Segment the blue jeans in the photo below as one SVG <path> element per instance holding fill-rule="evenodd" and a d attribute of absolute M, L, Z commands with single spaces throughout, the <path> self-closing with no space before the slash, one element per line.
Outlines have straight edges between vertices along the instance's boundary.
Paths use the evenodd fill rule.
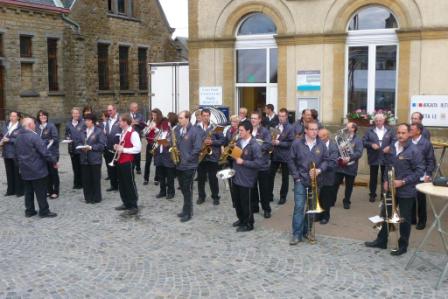
<path fill-rule="evenodd" d="M 294 207 L 292 223 L 292 230 L 293 236 L 298 237 L 299 240 L 302 240 L 303 235 L 306 235 L 307 229 L 307 222 L 305 216 L 305 207 L 307 195 L 306 192 L 306 187 L 300 182 L 295 182 L 294 189 L 294 201 L 295 203 Z"/>

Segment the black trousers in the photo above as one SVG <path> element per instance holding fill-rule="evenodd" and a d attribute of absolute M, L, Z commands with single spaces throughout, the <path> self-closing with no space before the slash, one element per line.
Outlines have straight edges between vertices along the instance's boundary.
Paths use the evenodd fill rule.
<path fill-rule="evenodd" d="M 375 197 L 377 196 L 376 192 L 378 180 L 378 176 L 379 168 L 381 171 L 381 178 L 383 178 L 385 169 L 385 166 L 383 165 L 370 165 L 370 179 L 369 183 L 370 195 L 371 197 Z M 381 183 L 381 195 L 383 192 L 383 187 Z M 382 182 L 382 179 L 379 181 Z"/>
<path fill-rule="evenodd" d="M 53 163 L 47 163 L 48 173 L 49 171 L 48 180 L 48 191 L 47 191 L 51 196 L 51 194 L 55 194 L 59 195 L 60 180 L 59 175 L 58 169 L 54 168 L 54 167 Z"/>
<path fill-rule="evenodd" d="M 156 169 L 158 173 L 159 177 L 160 187 L 160 194 L 165 195 L 174 195 L 175 193 L 174 182 L 175 180 L 176 172 L 175 168 L 171 168 L 162 166 L 157 166 Z"/>
<path fill-rule="evenodd" d="M 238 185 L 234 183 L 232 185 L 232 193 L 231 191 L 232 198 L 235 203 L 235 208 L 237 217 L 241 224 L 249 227 L 253 227 L 254 223 L 254 219 L 251 204 L 251 196 L 252 188 L 244 187 Z"/>
<path fill-rule="evenodd" d="M 409 239 L 411 230 L 411 218 L 412 208 L 416 198 L 403 198 L 397 197 L 398 206 L 400 211 L 400 216 L 405 220 L 399 224 L 399 228 L 400 236 L 398 243 L 399 248 L 407 248 L 409 243 Z M 388 230 L 386 225 L 383 225 L 378 235 L 378 241 L 386 245 L 388 241 Z M 391 211 L 391 207 L 388 211 L 390 216 Z"/>
<path fill-rule="evenodd" d="M 81 165 L 82 175 L 82 184 L 84 196 L 86 202 L 93 202 L 97 203 L 102 201 L 101 186 L 101 165 Z"/>
<path fill-rule="evenodd" d="M 183 214 L 192 216 L 193 214 L 192 196 L 193 194 L 193 181 L 196 171 L 197 170 L 184 170 L 182 171 L 178 170 L 177 173 L 178 178 L 182 194 L 183 194 L 184 202 L 182 212 Z"/>
<path fill-rule="evenodd" d="M 216 175 L 219 169 L 219 166 L 217 162 L 203 161 L 198 165 L 198 194 L 199 198 L 204 199 L 206 198 L 205 185 L 207 178 L 209 183 L 213 199 L 219 199 L 219 188 L 218 179 Z"/>
<path fill-rule="evenodd" d="M 414 202 L 412 210 L 412 223 L 425 224 L 426 226 L 427 218 L 427 210 L 426 195 L 423 193 L 417 191 L 416 199 Z"/>
<path fill-rule="evenodd" d="M 150 168 L 153 157 L 151 153 L 151 151 L 153 144 L 147 144 L 146 149 L 146 159 L 144 169 L 144 181 L 149 181 L 150 172 Z M 158 176 L 158 172 L 156 167 L 155 179 L 154 177 L 155 182 L 156 181 L 159 181 Z"/>
<path fill-rule="evenodd" d="M 111 188 L 116 189 L 118 189 L 118 170 L 117 166 L 113 167 L 109 166 L 109 163 L 112 162 L 114 155 L 115 154 L 109 151 L 110 150 L 105 150 L 104 155 L 106 162 L 106 164 L 108 176 L 110 180 Z"/>
<path fill-rule="evenodd" d="M 129 209 L 138 208 L 137 203 L 138 199 L 138 195 L 137 190 L 135 183 L 133 167 L 133 163 L 129 162 L 130 163 L 120 164 L 116 166 L 118 175 L 119 184 L 118 184 L 120 196 L 124 206 Z"/>
<path fill-rule="evenodd" d="M 321 206 L 324 211 L 323 213 L 317 214 L 319 219 L 324 219 L 329 220 L 330 218 L 330 211 L 332 206 L 336 200 L 337 194 L 336 190 L 334 185 L 330 186 L 323 186 L 320 190 L 319 199 L 320 197 L 320 202 Z"/>
<path fill-rule="evenodd" d="M 345 203 L 351 204 L 351 201 L 350 201 L 353 190 L 353 188 L 355 180 L 355 176 L 353 176 L 337 172 L 335 180 L 336 180 L 335 185 L 335 193 L 337 197 L 337 195 L 339 188 L 339 187 L 344 180 L 345 178 L 345 195 L 343 201 Z"/>
<path fill-rule="evenodd" d="M 24 181 L 25 199 L 25 215 L 31 215 L 35 213 L 34 195 L 35 195 L 38 203 L 39 209 L 39 215 L 46 215 L 50 212 L 46 194 L 47 190 L 47 182 L 48 178 L 47 177 L 39 179 L 28 181 Z"/>
<path fill-rule="evenodd" d="M 81 168 L 80 159 L 80 155 L 78 154 L 70 154 L 71 161 L 73 173 L 73 187 L 82 187 Z"/>
<path fill-rule="evenodd" d="M 270 200 L 270 183 L 271 179 L 270 170 L 264 171 L 258 171 L 256 186 L 252 189 L 251 196 L 252 203 L 251 204 L 253 212 L 259 212 L 259 202 L 260 202 L 263 210 L 271 213 Z"/>
<path fill-rule="evenodd" d="M 11 159 L 5 158 L 4 161 L 6 173 L 7 181 L 7 195 L 12 195 L 14 194 L 18 196 L 22 196 L 24 194 L 24 190 L 23 182 L 20 176 L 19 172 L 18 163 L 15 159 Z"/>
<path fill-rule="evenodd" d="M 289 185 L 289 173 L 288 164 L 285 162 L 279 162 L 273 161 L 271 162 L 270 171 L 270 179 L 271 177 L 270 186 L 270 201 L 272 201 L 274 197 L 273 191 L 274 189 L 274 185 L 276 173 L 279 167 L 281 166 L 282 176 L 282 182 L 280 192 L 280 198 L 282 199 L 286 199 L 288 193 Z"/>
<path fill-rule="evenodd" d="M 134 155 L 134 169 L 138 171 L 141 171 L 141 153 L 137 153 L 139 154 Z"/>

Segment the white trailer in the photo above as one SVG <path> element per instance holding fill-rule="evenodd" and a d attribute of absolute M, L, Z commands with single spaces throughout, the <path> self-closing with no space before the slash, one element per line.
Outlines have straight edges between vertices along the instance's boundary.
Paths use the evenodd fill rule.
<path fill-rule="evenodd" d="M 177 113 L 184 110 L 189 110 L 189 65 L 185 62 L 174 62 L 170 63 L 151 63 L 149 70 L 150 85 L 149 102 L 149 106 L 151 110 L 157 108 L 161 110 L 164 116 L 165 115 L 170 112 L 175 112 Z"/>

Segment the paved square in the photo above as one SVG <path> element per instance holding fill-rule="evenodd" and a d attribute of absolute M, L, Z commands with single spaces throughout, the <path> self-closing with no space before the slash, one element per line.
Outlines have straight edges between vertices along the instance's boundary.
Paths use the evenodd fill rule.
<path fill-rule="evenodd" d="M 72 182 L 71 167 L 67 155 L 61 155 L 61 198 L 50 202 L 51 209 L 60 215 L 54 219 L 24 218 L 23 198 L 0 196 L 0 298 L 238 298 L 443 298 L 448 296 L 448 279 L 443 282 L 440 291 L 432 290 L 439 273 L 417 261 L 408 273 L 403 269 L 411 254 L 397 258 L 391 257 L 388 251 L 365 248 L 359 241 L 318 236 L 318 245 L 302 243 L 294 247 L 288 245 L 288 235 L 260 227 L 261 215 L 256 215 L 255 232 L 239 234 L 230 225 L 236 219 L 229 199 L 223 199 L 221 205 L 216 207 L 209 200 L 201 206 L 194 205 L 194 219 L 186 224 L 181 224 L 175 214 L 180 211 L 182 202 L 179 189 L 173 201 L 155 199 L 158 189 L 155 185 L 143 186 L 141 175 L 137 179 L 141 210 L 137 218 L 123 219 L 113 208 L 120 204 L 118 193 L 105 192 L 109 182 L 102 180 L 104 201 L 97 205 L 84 204 L 81 190 L 71 190 Z M 6 191 L 3 160 L 0 164 L 1 195 Z M 436 261 L 443 261 L 440 254 L 427 254 Z"/>

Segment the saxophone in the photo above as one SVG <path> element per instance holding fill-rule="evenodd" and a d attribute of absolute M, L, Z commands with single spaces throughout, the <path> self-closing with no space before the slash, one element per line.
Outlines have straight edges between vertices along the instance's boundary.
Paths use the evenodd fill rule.
<path fill-rule="evenodd" d="M 177 166 L 180 162 L 180 153 L 178 148 L 177 147 L 177 140 L 176 135 L 173 128 L 171 130 L 171 146 L 169 150 L 171 159 L 173 163 Z"/>
<path fill-rule="evenodd" d="M 206 145 L 204 141 L 199 154 L 199 162 L 202 162 L 204 158 L 208 155 L 210 155 L 209 156 L 213 154 L 212 146 L 210 145 Z M 204 140 L 211 138 L 212 136 L 215 132 L 216 127 L 213 128 L 208 131 L 207 137 Z"/>
<path fill-rule="evenodd" d="M 239 135 L 237 132 L 235 132 L 231 140 L 227 146 L 225 146 L 221 154 L 219 161 L 221 164 L 226 162 L 230 155 L 231 155 L 234 148 L 238 139 Z"/>

